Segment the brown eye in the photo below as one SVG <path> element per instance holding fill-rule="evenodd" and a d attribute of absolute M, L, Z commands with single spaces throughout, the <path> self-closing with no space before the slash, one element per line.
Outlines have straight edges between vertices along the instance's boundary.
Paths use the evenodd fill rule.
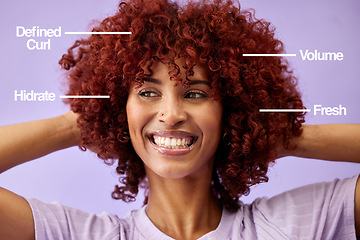
<path fill-rule="evenodd" d="M 145 97 L 158 97 L 160 96 L 156 93 L 151 91 L 143 91 L 139 93 L 140 96 Z"/>
<path fill-rule="evenodd" d="M 207 95 L 201 92 L 197 91 L 190 91 L 192 92 L 188 92 L 185 96 L 185 98 L 190 98 L 195 99 L 207 97 Z"/>

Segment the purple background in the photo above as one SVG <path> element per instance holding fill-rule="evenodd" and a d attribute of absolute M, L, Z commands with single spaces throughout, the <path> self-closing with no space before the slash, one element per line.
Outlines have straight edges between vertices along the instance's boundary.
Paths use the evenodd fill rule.
<path fill-rule="evenodd" d="M 356 0 L 338 1 L 324 1 L 249 0 L 242 2 L 242 6 L 256 8 L 256 17 L 270 20 L 277 28 L 277 35 L 284 43 L 288 53 L 298 53 L 297 57 L 288 58 L 299 80 L 299 84 L 306 107 L 312 109 L 314 104 L 320 104 L 324 106 L 336 106 L 340 104 L 347 108 L 347 116 L 314 116 L 312 112 L 307 115 L 307 124 L 342 123 L 360 123 L 360 117 L 360 74 L 359 70 L 360 40 L 360 2 Z M 48 28 L 62 27 L 62 31 L 90 31 L 89 23 L 94 19 L 101 19 L 115 12 L 117 1 L 77 0 L 50 1 L 40 0 L 29 1 L 21 0 L 1 1 L 0 6 L 1 42 L 0 49 L 2 56 L 0 60 L 1 77 L 0 100 L 1 112 L 0 125 L 4 125 L 56 116 L 69 111 L 59 98 L 54 102 L 14 102 L 14 90 L 33 90 L 37 92 L 49 91 L 61 95 L 64 89 L 61 84 L 63 75 L 57 62 L 78 36 L 64 35 L 60 38 L 51 38 L 51 51 L 30 51 L 26 49 L 27 38 L 17 38 L 15 34 L 16 26 Z M 12 169 L 0 175 L 0 185 L 26 197 L 34 197 L 46 202 L 57 201 L 87 211 L 99 213 L 103 211 L 108 211 L 122 216 L 131 209 L 141 207 L 143 196 L 140 192 L 137 203 L 127 204 L 111 199 L 110 194 L 118 178 L 114 172 L 114 168 L 106 166 L 93 153 L 80 151 L 77 147 L 65 149 Z M 248 197 L 244 197 L 243 201 L 248 202 L 260 196 L 271 196 L 289 189 L 309 183 L 353 176 L 360 172 L 360 165 L 349 163 L 340 163 L 288 157 L 279 160 L 271 170 L 269 183 L 256 186 Z M 300 49 L 343 52 L 345 60 L 328 62 L 302 61 L 299 53 Z"/>

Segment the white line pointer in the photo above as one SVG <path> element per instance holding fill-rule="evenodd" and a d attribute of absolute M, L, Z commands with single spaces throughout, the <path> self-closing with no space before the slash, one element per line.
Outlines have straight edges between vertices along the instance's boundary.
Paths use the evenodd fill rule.
<path fill-rule="evenodd" d="M 132 34 L 132 32 L 65 32 L 65 34 Z"/>
<path fill-rule="evenodd" d="M 242 56 L 273 56 L 277 57 L 284 56 L 296 56 L 296 54 L 242 54 Z"/>
<path fill-rule="evenodd" d="M 283 112 L 289 113 L 294 112 L 311 112 L 311 109 L 259 109 L 259 112 L 273 113 L 274 112 L 280 113 Z"/>
<path fill-rule="evenodd" d="M 89 98 L 87 99 L 94 98 L 98 98 L 96 99 L 103 98 L 110 98 L 110 96 L 108 95 L 67 95 L 63 96 L 60 96 L 60 98 Z"/>

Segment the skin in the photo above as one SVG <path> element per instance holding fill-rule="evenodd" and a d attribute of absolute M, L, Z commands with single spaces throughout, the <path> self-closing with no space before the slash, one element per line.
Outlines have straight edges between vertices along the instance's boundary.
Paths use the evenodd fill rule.
<path fill-rule="evenodd" d="M 77 116 L 71 111 L 66 114 L 52 118 L 33 121 L 8 126 L 0 127 L 0 136 L 2 136 L 0 140 L 0 172 L 5 171 L 15 166 L 43 156 L 55 151 L 70 147 L 80 143 L 80 130 L 77 126 L 76 120 Z M 26 240 L 35 239 L 35 233 L 33 217 L 31 209 L 27 201 L 22 197 L 10 191 L 0 187 L 0 239 L 9 239 Z M 19 232 L 19 226 L 21 226 L 21 230 Z"/>
<path fill-rule="evenodd" d="M 221 123 L 221 104 L 206 98 L 194 103 L 191 99 L 185 99 L 181 93 L 182 89 L 166 84 L 169 83 L 167 74 L 155 75 L 163 72 L 154 70 L 154 78 L 164 81 L 163 86 L 151 86 L 161 91 L 161 97 L 154 100 L 145 100 L 140 98 L 135 88 L 131 89 L 127 109 L 131 127 L 131 136 L 137 152 L 143 158 L 150 183 L 149 202 L 146 212 L 153 223 L 164 233 L 177 239 L 196 239 L 217 227 L 221 217 L 221 207 L 217 205 L 209 193 L 210 179 L 213 160 L 213 152 L 221 134 L 217 125 Z M 18 124 L 0 127 L 0 172 L 55 151 L 80 144 L 80 130 L 77 126 L 77 116 L 71 112 L 57 117 Z M 297 144 L 297 148 L 292 151 L 280 150 L 279 156 L 293 156 L 323 159 L 333 161 L 343 161 L 360 163 L 360 124 L 332 124 L 330 125 L 304 125 L 302 137 L 292 139 Z M 0 188 L 0 239 L 35 239 L 33 216 L 30 207 L 24 198 L 8 190 Z M 197 151 L 202 153 L 195 159 L 179 156 L 173 162 L 169 156 L 164 157 L 152 149 L 146 138 L 146 131 L 158 128 L 184 130 L 198 134 L 201 146 L 197 146 Z M 360 182 L 358 180 L 355 191 L 355 225 L 357 236 L 360 236 Z M 193 80 L 206 80 L 203 70 L 195 68 L 195 75 Z M 195 104 L 203 107 L 199 112 L 190 111 Z M 214 149 L 203 145 L 204 144 L 215 145 Z M 166 96 L 171 105 L 162 100 Z M 218 107 L 215 112 L 209 106 Z M 131 107 L 130 103 L 140 103 Z M 210 126 L 214 127 L 215 131 L 211 131 Z M 162 166 L 158 166 L 159 163 L 166 163 Z M 195 89 L 201 87 L 193 85 Z M 91 148 L 94 152 L 97 148 Z"/>
<path fill-rule="evenodd" d="M 153 75 L 139 88 L 132 86 L 126 107 L 129 126 L 129 131 L 133 147 L 144 163 L 150 187 L 149 198 L 146 213 L 155 225 L 164 233 L 176 239 L 192 239 L 197 238 L 216 228 L 221 218 L 221 209 L 210 193 L 210 186 L 215 154 L 221 135 L 222 104 L 211 97 L 211 90 L 205 68 L 195 66 L 194 70 L 195 74 L 189 79 L 193 81 L 188 89 L 170 80 L 168 66 L 158 62 L 153 68 Z M 192 136 L 196 140 L 187 151 L 182 151 L 159 148 L 152 142 L 151 137 L 153 133 L 166 137 L 181 137 Z M 180 78 L 185 80 L 185 74 L 181 71 Z M 182 62 L 177 62 L 178 66 L 182 66 Z M 196 192 L 192 191 L 196 188 Z"/>

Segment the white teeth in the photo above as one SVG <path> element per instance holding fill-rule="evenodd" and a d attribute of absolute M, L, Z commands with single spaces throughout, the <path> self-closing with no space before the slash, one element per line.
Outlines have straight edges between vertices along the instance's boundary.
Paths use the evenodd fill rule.
<path fill-rule="evenodd" d="M 153 138 L 156 145 L 172 149 L 187 148 L 191 143 L 191 139 L 189 138 L 174 138 L 155 136 L 154 134 Z"/>

